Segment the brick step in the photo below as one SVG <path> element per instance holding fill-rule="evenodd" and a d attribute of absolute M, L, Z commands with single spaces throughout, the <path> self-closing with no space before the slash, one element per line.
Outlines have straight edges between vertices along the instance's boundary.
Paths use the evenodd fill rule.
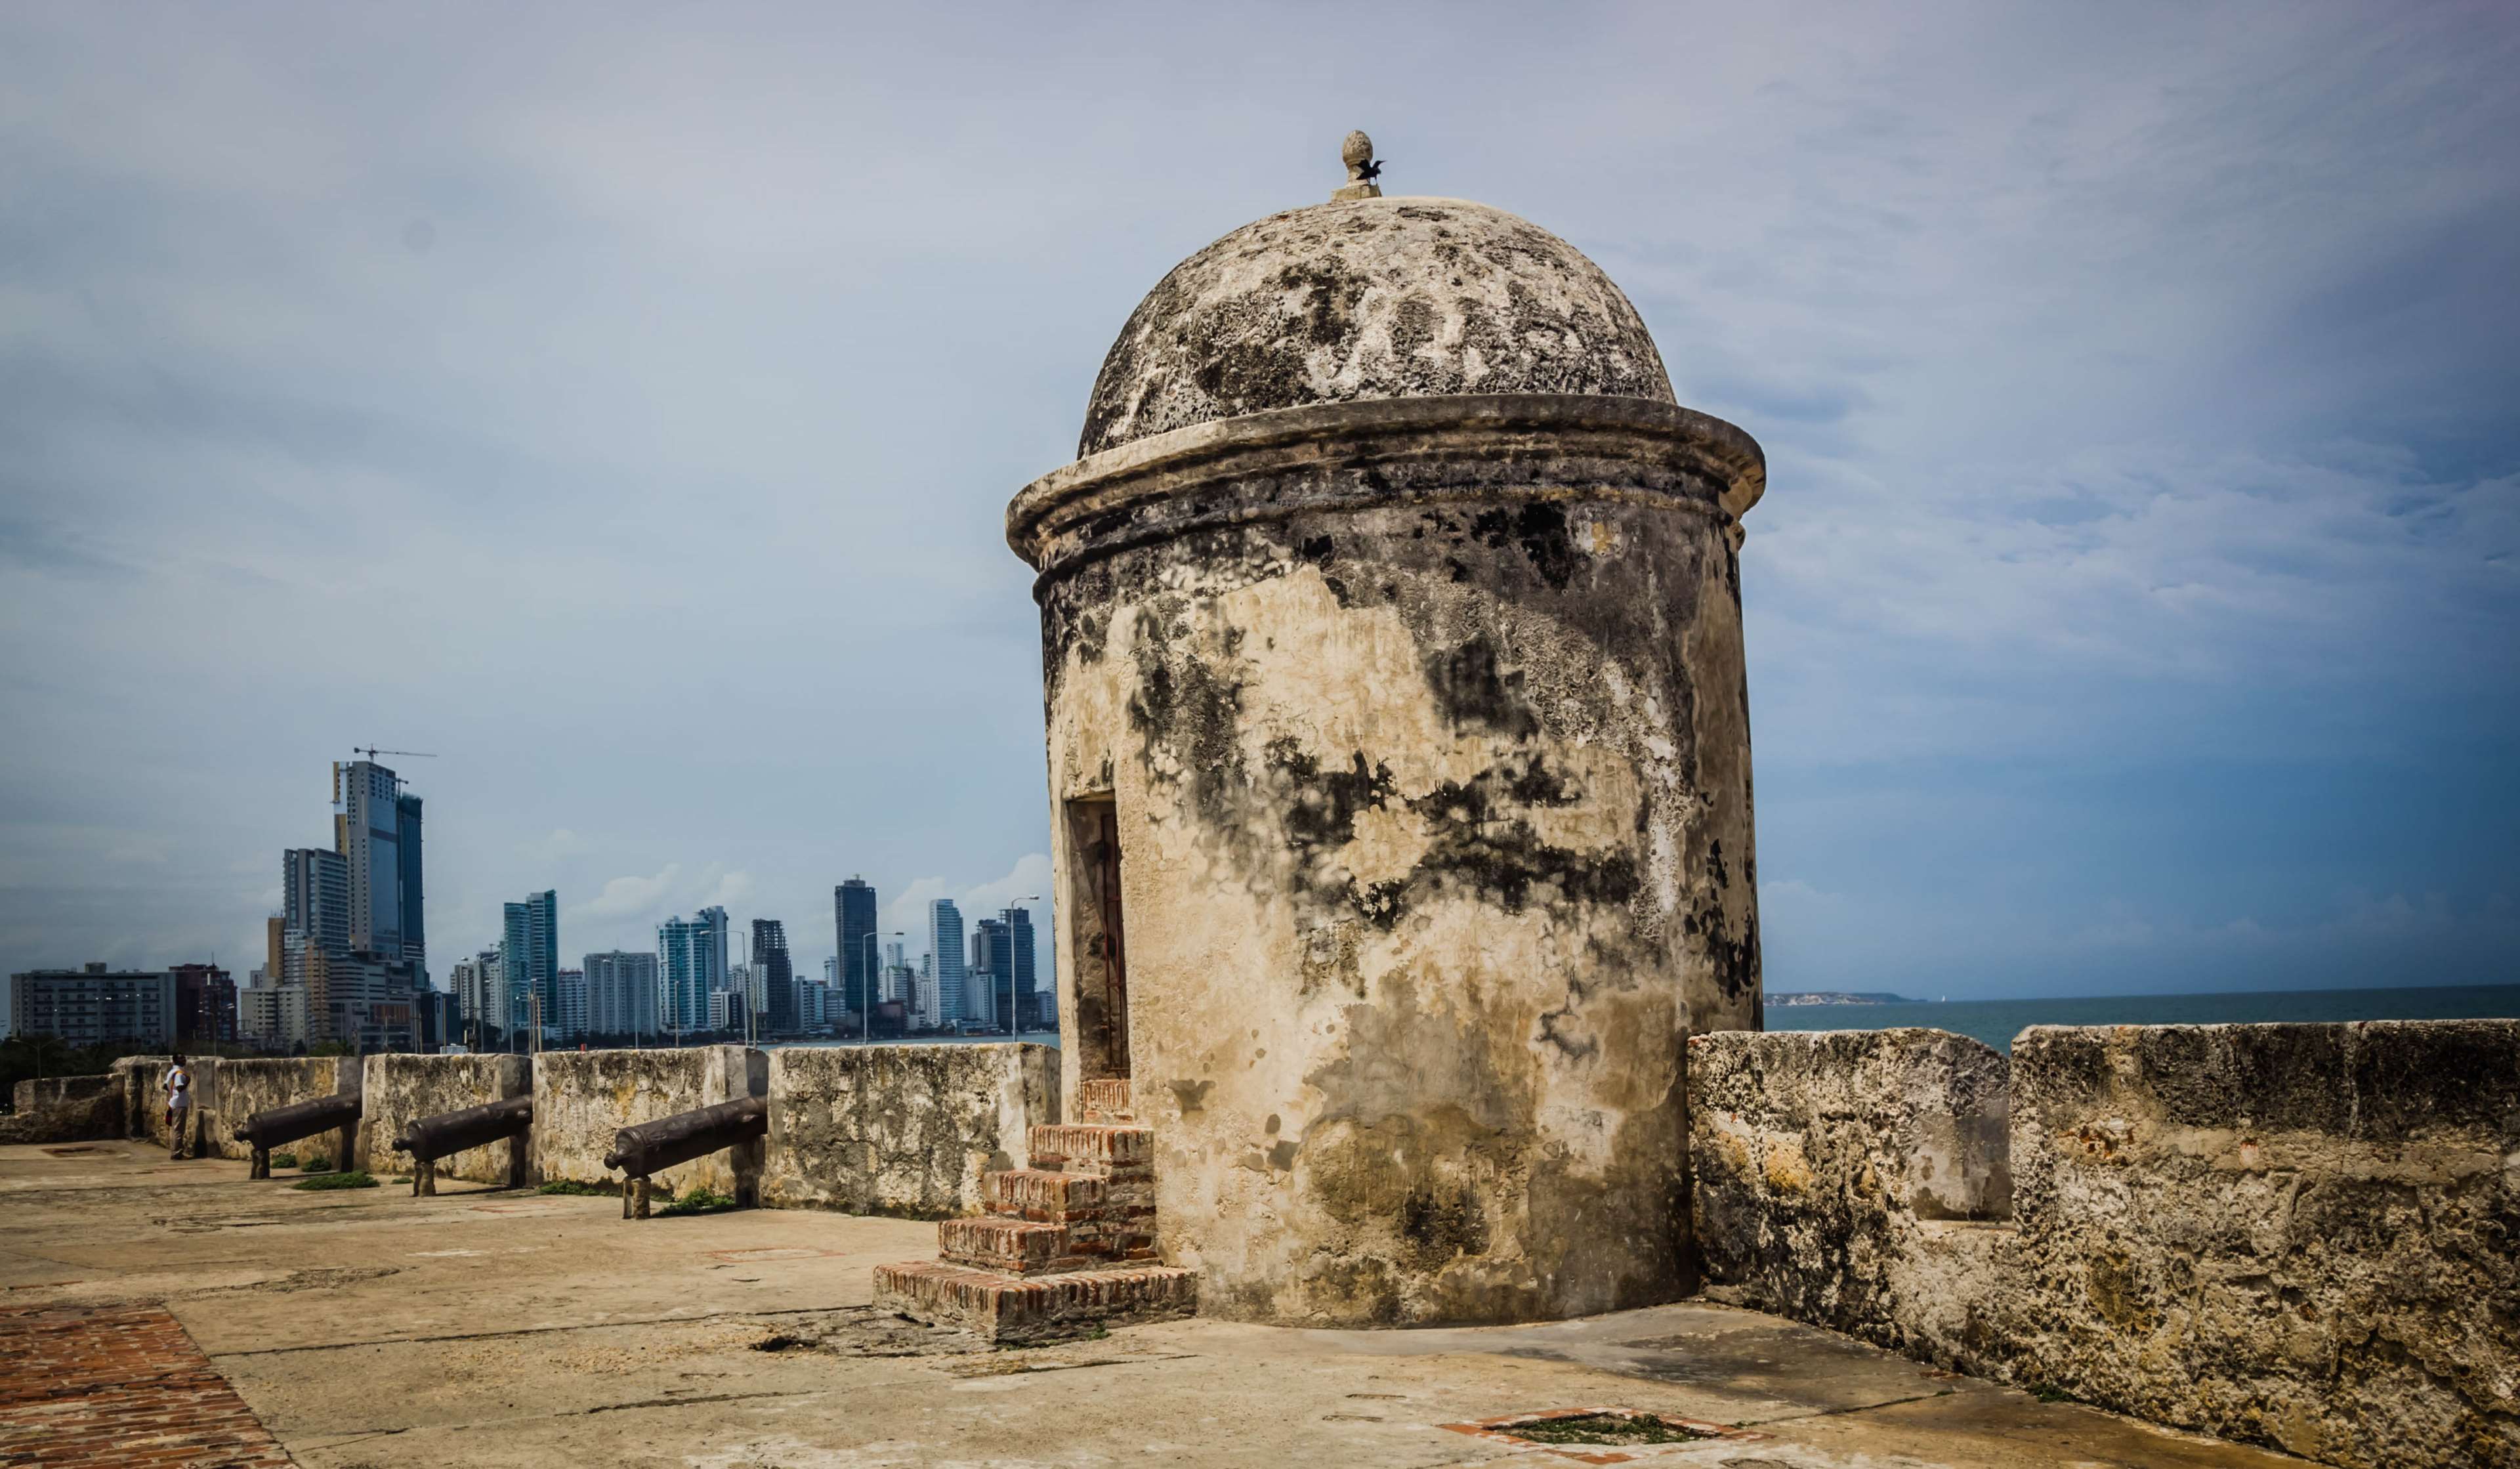
<path fill-rule="evenodd" d="M 990 1343 L 1037 1342 L 1083 1334 L 1097 1327 L 1185 1317 L 1196 1312 L 1196 1273 L 1185 1268 L 1156 1265 L 1088 1270 L 1025 1277 L 943 1263 L 922 1262 L 875 1268 L 876 1308 L 931 1324 L 972 1332 Z"/>
<path fill-rule="evenodd" d="M 1073 1226 L 991 1217 L 944 1220 L 939 1223 L 940 1255 L 950 1263 L 1027 1275 L 1100 1267 L 1155 1260 L 1158 1253 L 1150 1222 L 1125 1221 Z"/>
<path fill-rule="evenodd" d="M 1145 1126 L 1081 1124 L 1033 1125 L 1028 1132 L 1028 1150 L 1032 1168 L 1053 1171 L 1109 1171 L 1147 1169 L 1151 1163 L 1153 1129 Z"/>
<path fill-rule="evenodd" d="M 949 1264 L 1026 1275 L 1081 1268 L 1105 1262 L 1072 1254 L 1069 1231 L 1064 1225 L 997 1217 L 965 1217 L 939 1221 L 939 1252 Z"/>
<path fill-rule="evenodd" d="M 1129 1079 L 1124 1078 L 1083 1079 L 1079 1084 L 1078 1104 L 1083 1121 L 1089 1124 L 1131 1124 L 1136 1121 Z"/>
<path fill-rule="evenodd" d="M 1102 1220 L 1104 1217 L 1111 1180 L 1098 1174 L 1023 1169 L 988 1172 L 983 1177 L 983 1204 L 989 1214 L 1038 1222 L 1061 1224 Z"/>

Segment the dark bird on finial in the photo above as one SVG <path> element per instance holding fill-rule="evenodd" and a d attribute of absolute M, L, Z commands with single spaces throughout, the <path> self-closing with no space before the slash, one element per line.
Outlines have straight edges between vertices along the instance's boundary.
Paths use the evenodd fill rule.
<path fill-rule="evenodd" d="M 1380 191 L 1375 181 L 1381 170 L 1381 163 L 1374 159 L 1372 141 L 1361 129 L 1348 134 L 1341 145 L 1341 159 L 1348 171 L 1348 182 L 1332 195 L 1333 202 L 1379 197 Z"/>

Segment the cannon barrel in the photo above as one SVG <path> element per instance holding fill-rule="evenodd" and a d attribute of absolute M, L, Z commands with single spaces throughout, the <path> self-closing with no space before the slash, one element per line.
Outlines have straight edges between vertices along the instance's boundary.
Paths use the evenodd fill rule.
<path fill-rule="evenodd" d="M 330 1095 L 255 1113 L 234 1130 L 234 1139 L 263 1150 L 345 1126 L 360 1119 L 363 1101 L 358 1093 Z"/>
<path fill-rule="evenodd" d="M 417 1161 L 428 1161 L 522 1133 L 531 1126 L 533 1112 L 531 1096 L 523 1095 L 411 1121 L 392 1144 L 394 1150 L 411 1153 Z"/>
<path fill-rule="evenodd" d="M 644 1177 L 671 1167 L 767 1134 L 768 1107 L 767 1098 L 749 1097 L 709 1106 L 619 1129 L 604 1165 L 633 1177 Z"/>

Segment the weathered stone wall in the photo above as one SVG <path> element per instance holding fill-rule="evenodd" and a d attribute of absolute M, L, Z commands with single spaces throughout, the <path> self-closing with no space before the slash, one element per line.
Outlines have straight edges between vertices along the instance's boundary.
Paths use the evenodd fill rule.
<path fill-rule="evenodd" d="M 684 1048 L 543 1052 L 533 1058 L 534 1122 L 531 1136 L 535 1167 L 543 1179 L 600 1183 L 619 1181 L 602 1162 L 619 1128 L 744 1096 L 766 1094 L 767 1063 L 764 1053 L 735 1044 Z M 654 1174 L 657 1188 L 676 1192 L 701 1185 L 732 1196 L 739 1192 L 741 1171 L 758 1168 L 757 1158 L 748 1161 L 721 1151 Z"/>
<path fill-rule="evenodd" d="M 356 1056 L 191 1061 L 199 1084 L 202 1066 L 212 1066 L 211 1086 L 202 1120 L 211 1125 L 210 1147 L 221 1157 L 249 1159 L 251 1147 L 233 1138 L 234 1129 L 255 1113 L 328 1095 L 359 1092 L 363 1078 L 362 1063 Z M 326 1132 L 286 1146 L 300 1158 L 320 1154 L 343 1169 L 366 1168 L 377 1162 L 358 1146 L 356 1129 L 350 1129 L 351 1144 L 345 1157 L 340 1132 Z M 156 1074 L 162 1079 L 162 1064 Z"/>
<path fill-rule="evenodd" d="M 1969 1343 L 1972 1317 L 1993 1278 L 1966 1223 L 2009 1217 L 2006 1059 L 1978 1041 L 1934 1030 L 1903 1029 L 1873 1032 L 1720 1033 L 1690 1037 L 1688 1054 L 1695 1235 L 1711 1296 L 1854 1333 L 1950 1366 L 1981 1365 Z"/>
<path fill-rule="evenodd" d="M 59 1106 L 66 1103 L 84 1102 L 97 1095 L 116 1090 L 120 1085 L 112 1074 L 81 1075 L 21 1079 L 13 1088 L 13 1108 L 19 1112 L 28 1112 L 40 1107 Z"/>
<path fill-rule="evenodd" d="M 393 1150 L 394 1139 L 415 1120 L 525 1094 L 532 1088 L 532 1067 L 529 1058 L 519 1055 L 454 1055 L 380 1054 L 364 1058 L 364 1097 L 360 1129 L 361 1151 L 374 1169 L 406 1171 L 412 1165 L 411 1155 Z M 471 1149 L 438 1160 L 438 1175 L 494 1184 L 531 1182 L 530 1137 L 520 1137 Z"/>
<path fill-rule="evenodd" d="M 1923 1031 L 1860 1037 L 1782 1034 L 1701 1037 L 1689 1047 L 1696 1228 L 1714 1291 L 1982 1373 L 2054 1388 L 2104 1406 L 2356 1467 L 2520 1465 L 2520 1021 L 2029 1030 L 2014 1043 L 2009 1081 L 2012 1225 L 1943 1221 L 1915 1140 L 1963 1135 L 1986 1116 L 1987 1066 L 1951 1064 L 1972 1043 Z"/>
<path fill-rule="evenodd" d="M 2142 1417 L 2264 1442 L 2333 1464 L 2520 1465 L 2520 1021 L 2027 1030 L 2013 1046 L 2013 1153 L 2022 1257 L 2006 1332 L 2021 1375 Z"/>
<path fill-rule="evenodd" d="M 1025 1166 L 1026 1127 L 1057 1122 L 1057 1051 L 1035 1043 L 778 1048 L 769 1053 L 770 1129 L 761 1202 L 772 1207 L 816 1208 L 921 1218 L 981 1213 L 983 1172 Z"/>
<path fill-rule="evenodd" d="M 318 1057 L 260 1059 L 188 1058 L 201 1151 L 205 1155 L 248 1159 L 250 1148 L 233 1139 L 234 1128 L 257 1112 L 332 1094 L 360 1090 L 361 1071 L 357 1058 Z M 125 1088 L 129 1135 L 165 1145 L 170 1142 L 165 1112 L 168 1056 L 122 1057 L 113 1066 Z M 365 1166 L 352 1132 L 348 1148 L 340 1133 L 325 1133 L 290 1146 L 297 1154 L 317 1153 L 345 1169 Z"/>
<path fill-rule="evenodd" d="M 126 1079 L 113 1074 L 31 1079 L 19 1081 L 13 1089 L 14 1111 L 0 1120 L 0 1144 L 65 1142 L 123 1136 L 125 1128 Z"/>

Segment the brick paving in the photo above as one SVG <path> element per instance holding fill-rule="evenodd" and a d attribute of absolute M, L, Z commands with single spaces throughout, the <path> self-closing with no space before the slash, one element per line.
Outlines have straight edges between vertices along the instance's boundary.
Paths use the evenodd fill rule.
<path fill-rule="evenodd" d="M 255 1469 L 287 1469 L 292 1460 L 168 1311 L 157 1307 L 0 1308 L 0 1465 L 89 1466 L 251 1466 Z"/>

